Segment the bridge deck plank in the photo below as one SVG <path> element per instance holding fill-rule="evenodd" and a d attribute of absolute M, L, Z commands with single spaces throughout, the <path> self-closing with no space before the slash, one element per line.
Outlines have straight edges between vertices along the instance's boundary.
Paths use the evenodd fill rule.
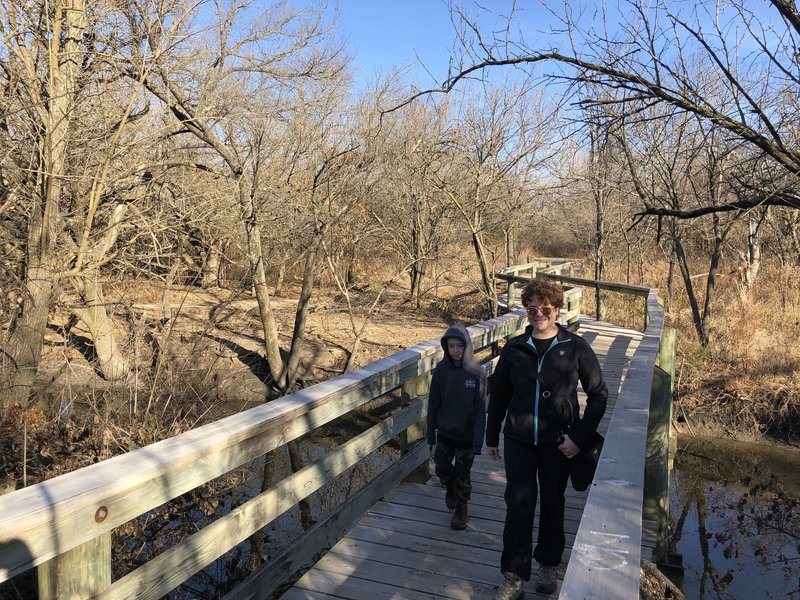
<path fill-rule="evenodd" d="M 388 494 L 368 511 L 350 531 L 282 596 L 282 600 L 352 599 L 490 599 L 501 581 L 499 566 L 505 508 L 503 497 L 505 482 L 502 461 L 495 462 L 483 455 L 476 458 L 473 470 L 473 496 L 470 502 L 470 519 L 466 531 L 454 531 L 449 526 L 451 514 L 444 505 L 443 492 L 434 476 L 425 484 L 406 482 Z M 606 432 L 626 369 L 642 335 L 638 332 L 582 317 L 579 331 L 591 344 L 601 362 L 610 393 L 608 410 L 600 426 L 601 434 Z M 563 577 L 588 493 L 575 491 L 568 487 L 566 497 L 567 548 L 559 572 L 559 588 Z M 525 585 L 526 598 L 549 597 L 535 592 L 533 582 Z"/>

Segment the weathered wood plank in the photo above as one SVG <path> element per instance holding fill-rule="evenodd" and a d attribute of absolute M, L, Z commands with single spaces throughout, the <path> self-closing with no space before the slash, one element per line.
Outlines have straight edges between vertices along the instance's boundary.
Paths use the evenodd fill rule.
<path fill-rule="evenodd" d="M 317 524 L 296 542 L 288 545 L 245 581 L 225 596 L 224 600 L 254 600 L 267 597 L 286 581 L 287 573 L 294 573 L 298 571 L 322 549 L 329 548 L 341 539 L 353 522 L 408 475 L 427 459 L 428 453 L 427 444 L 419 443 L 416 448 L 412 448 L 397 462 L 381 473 L 340 507 L 336 512 Z"/>
<path fill-rule="evenodd" d="M 314 600 L 320 598 L 345 598 L 399 600 L 440 600 L 440 596 L 417 590 L 412 592 L 406 593 L 382 582 L 369 580 L 356 577 L 350 577 L 346 574 L 320 570 L 307 573 L 302 583 L 303 587 L 296 587 L 281 596 L 281 600 L 298 600 L 305 599 Z M 319 590 L 331 590 L 330 595 Z"/>
<path fill-rule="evenodd" d="M 642 508 L 644 485 L 646 437 L 653 370 L 663 327 L 663 313 L 654 308 L 658 303 L 655 291 L 651 290 L 647 301 L 651 316 L 646 331 L 639 344 L 625 377 L 614 412 L 594 482 L 591 487 L 560 596 L 568 599 L 593 597 L 606 598 L 639 598 L 639 570 L 642 542 Z"/>
<path fill-rule="evenodd" d="M 337 448 L 283 480 L 274 487 L 248 501 L 132 572 L 115 582 L 95 598 L 111 600 L 130 598 L 141 600 L 160 598 L 217 558 L 315 491 L 419 420 L 422 409 L 421 400 L 413 400 L 407 407 Z M 420 451 L 417 456 L 424 456 Z"/>

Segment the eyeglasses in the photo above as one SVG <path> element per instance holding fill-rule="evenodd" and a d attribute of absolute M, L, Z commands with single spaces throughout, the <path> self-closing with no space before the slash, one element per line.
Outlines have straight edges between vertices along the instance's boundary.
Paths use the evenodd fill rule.
<path fill-rule="evenodd" d="M 545 317 L 549 317 L 553 311 L 553 307 L 539 306 L 529 306 L 531 307 L 526 307 L 526 311 L 529 316 L 536 316 L 537 312 L 543 314 L 541 315 Z"/>

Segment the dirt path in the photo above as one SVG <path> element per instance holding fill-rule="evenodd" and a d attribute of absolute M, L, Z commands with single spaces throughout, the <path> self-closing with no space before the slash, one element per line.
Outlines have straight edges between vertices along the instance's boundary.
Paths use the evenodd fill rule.
<path fill-rule="evenodd" d="M 139 386 L 138 396 L 149 395 L 154 388 L 158 394 L 178 394 L 189 389 L 205 404 L 214 403 L 216 417 L 264 401 L 268 372 L 264 357 L 263 338 L 256 301 L 249 292 L 221 290 L 172 289 L 165 299 L 161 290 L 141 284 L 107 294 L 109 307 L 114 316 L 122 351 L 131 361 L 133 372 L 129 380 L 112 384 L 99 377 L 92 366 L 91 343 L 80 322 L 74 326 L 67 341 L 63 328 L 68 319 L 66 310 L 56 312 L 48 333 L 38 388 L 39 405 L 52 407 L 55 398 L 71 400 L 75 395 L 104 393 L 130 396 L 132 387 Z M 404 291 L 387 293 L 383 303 L 369 319 L 354 363 L 357 368 L 417 343 L 439 337 L 452 319 L 446 310 L 418 309 L 404 301 Z M 353 348 L 354 329 L 362 326 L 365 319 L 357 314 L 351 318 L 345 303 L 333 295 L 314 296 L 308 315 L 300 379 L 307 385 L 341 373 Z M 297 301 L 284 297 L 272 298 L 272 306 L 283 349 L 290 347 Z M 355 297 L 355 311 L 364 313 L 372 298 L 366 293 L 362 298 Z M 117 398 L 117 403 L 131 401 Z"/>

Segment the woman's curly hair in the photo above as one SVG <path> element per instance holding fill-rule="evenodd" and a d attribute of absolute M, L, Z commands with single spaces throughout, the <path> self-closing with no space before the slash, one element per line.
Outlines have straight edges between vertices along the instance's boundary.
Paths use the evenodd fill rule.
<path fill-rule="evenodd" d="M 538 297 L 541 302 L 552 306 L 557 309 L 563 308 L 563 288 L 560 284 L 546 280 L 540 279 L 534 279 L 524 287 L 521 296 L 522 305 L 528 308 L 534 296 Z"/>

